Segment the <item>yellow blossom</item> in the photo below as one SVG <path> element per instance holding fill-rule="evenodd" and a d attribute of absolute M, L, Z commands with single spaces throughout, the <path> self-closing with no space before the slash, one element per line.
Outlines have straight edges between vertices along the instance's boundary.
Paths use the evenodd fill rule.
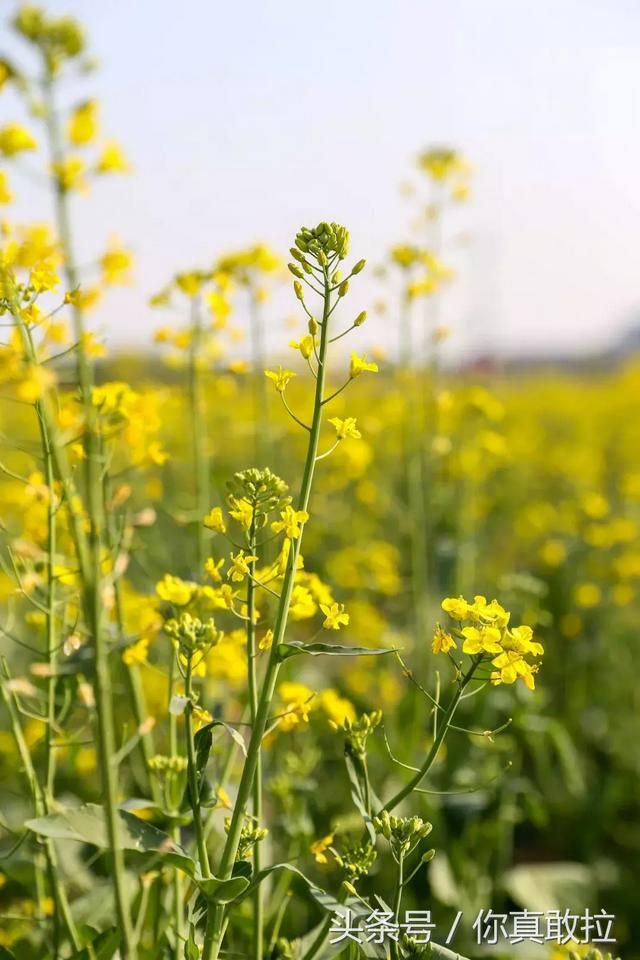
<path fill-rule="evenodd" d="M 352 352 L 350 364 L 350 378 L 352 379 L 358 376 L 364 372 L 378 373 L 378 365 L 374 362 L 368 362 L 365 357 L 360 357 L 355 353 Z"/>
<path fill-rule="evenodd" d="M 265 376 L 274 382 L 276 390 L 282 394 L 290 381 L 296 374 L 292 371 L 279 367 L 279 371 L 265 370 Z"/>
<path fill-rule="evenodd" d="M 356 427 L 356 418 L 350 417 L 343 420 L 337 417 L 333 417 L 329 421 L 335 428 L 338 440 L 342 440 L 348 438 L 361 439 L 361 434 Z"/>
<path fill-rule="evenodd" d="M 243 530 L 249 530 L 253 519 L 253 508 L 250 502 L 244 498 L 237 498 L 231 497 L 230 504 L 229 515 L 240 524 Z"/>
<path fill-rule="evenodd" d="M 17 397 L 24 402 L 29 403 L 35 403 L 43 395 L 44 391 L 54 384 L 56 379 L 54 371 L 43 367 L 32 364 L 28 366 L 26 373 L 18 384 L 16 390 Z"/>
<path fill-rule="evenodd" d="M 30 151 L 37 149 L 37 142 L 28 130 L 19 124 L 12 123 L 0 128 L 0 154 L 7 157 L 11 157 L 21 152 Z"/>
<path fill-rule="evenodd" d="M 205 561 L 204 570 L 206 575 L 215 583 L 222 583 L 222 578 L 220 572 L 221 569 L 224 564 L 224 557 L 217 562 L 211 557 Z"/>
<path fill-rule="evenodd" d="M 226 576 L 235 582 L 242 582 L 246 577 L 250 575 L 250 564 L 258 560 L 257 556 L 250 555 L 241 550 L 235 555 L 231 554 L 230 559 L 230 567 Z"/>
<path fill-rule="evenodd" d="M 213 718 L 209 711 L 196 705 L 191 707 L 192 713 L 192 718 L 194 730 L 197 732 L 202 726 L 212 722 Z"/>
<path fill-rule="evenodd" d="M 90 331 L 84 331 L 81 335 L 80 342 L 87 356 L 94 358 L 99 358 L 106 355 L 106 348 L 103 344 L 96 340 L 95 335 Z"/>
<path fill-rule="evenodd" d="M 136 665 L 141 665 L 146 663 L 147 659 L 149 643 L 149 637 L 143 636 L 135 643 L 126 648 L 122 655 L 122 659 L 125 664 L 129 666 Z"/>
<path fill-rule="evenodd" d="M 280 716 L 279 724 L 281 730 L 286 731 L 293 729 L 301 723 L 307 723 L 314 694 L 308 687 L 301 683 L 291 681 L 287 681 L 280 684 L 278 688 L 278 694 L 282 703 L 282 707 L 278 712 Z"/>
<path fill-rule="evenodd" d="M 293 340 L 289 342 L 289 346 L 293 349 L 298 350 L 304 359 L 310 358 L 314 348 L 315 338 L 309 334 L 302 337 L 299 341 Z"/>
<path fill-rule="evenodd" d="M 61 189 L 66 192 L 74 190 L 85 190 L 87 187 L 87 182 L 85 178 L 86 168 L 85 162 L 81 157 L 70 156 L 52 164 L 52 171 Z"/>
<path fill-rule="evenodd" d="M 463 628 L 462 633 L 464 639 L 463 648 L 463 652 L 471 655 L 475 655 L 481 653 L 499 653 L 502 651 L 501 640 L 501 633 L 499 629 L 488 626 L 483 626 L 479 629 L 473 626 Z"/>
<path fill-rule="evenodd" d="M 127 283 L 130 278 L 130 273 L 133 262 L 133 258 L 131 254 L 114 242 L 109 249 L 104 253 L 100 260 L 100 264 L 102 271 L 103 282 L 108 285 L 115 285 L 119 283 Z"/>
<path fill-rule="evenodd" d="M 317 701 L 319 706 L 326 714 L 330 723 L 342 726 L 346 720 L 351 722 L 355 722 L 357 716 L 355 708 L 351 701 L 342 696 L 334 688 L 325 688 L 319 695 Z"/>
<path fill-rule="evenodd" d="M 97 173 L 103 174 L 112 173 L 126 173 L 130 172 L 130 166 L 120 146 L 114 141 L 110 141 L 103 146 L 95 168 Z"/>
<path fill-rule="evenodd" d="M 438 625 L 434 634 L 432 642 L 432 650 L 434 654 L 443 653 L 447 653 L 449 650 L 457 648 L 457 644 L 453 637 Z"/>
<path fill-rule="evenodd" d="M 37 293 L 54 290 L 61 280 L 51 265 L 46 263 L 32 269 L 30 273 L 30 284 Z"/>
<path fill-rule="evenodd" d="M 315 615 L 317 611 L 317 604 L 308 588 L 296 583 L 293 589 L 289 611 L 291 618 L 298 621 L 302 620 L 309 619 Z"/>
<path fill-rule="evenodd" d="M 332 834 L 318 840 L 311 844 L 310 851 L 313 855 L 316 862 L 320 864 L 326 864 L 328 861 L 325 851 L 330 847 L 334 840 L 334 835 Z"/>
<path fill-rule="evenodd" d="M 274 533 L 284 532 L 289 539 L 296 539 L 300 536 L 301 530 L 301 525 L 305 523 L 309 520 L 309 514 L 305 511 L 296 511 L 291 505 L 287 505 L 280 514 L 281 520 L 272 522 L 271 527 Z"/>
<path fill-rule="evenodd" d="M 176 274 L 175 281 L 177 288 L 190 297 L 197 295 L 203 285 L 205 278 L 203 274 L 198 272 L 193 271 Z"/>
<path fill-rule="evenodd" d="M 12 203 L 13 199 L 13 196 L 9 187 L 8 177 L 5 171 L 0 170 L 0 205 L 6 205 Z"/>
<path fill-rule="evenodd" d="M 204 518 L 203 521 L 204 526 L 219 533 L 225 534 L 226 530 L 222 510 L 220 507 L 213 507 L 210 511 Z"/>
<path fill-rule="evenodd" d="M 96 138 L 98 127 L 97 108 L 97 104 L 95 100 L 89 100 L 75 108 L 70 117 L 67 128 L 67 135 L 70 142 L 77 146 L 82 146 L 90 143 Z"/>
<path fill-rule="evenodd" d="M 349 614 L 345 613 L 343 604 L 334 603 L 330 605 L 321 604 L 320 609 L 325 615 L 325 619 L 323 623 L 323 628 L 328 629 L 339 630 L 341 626 L 349 624 L 350 619 Z"/>
<path fill-rule="evenodd" d="M 163 579 L 156 584 L 156 594 L 164 601 L 172 603 L 178 606 L 184 606 L 191 602 L 196 591 L 196 584 L 190 582 L 184 581 L 178 577 L 166 574 Z"/>
<path fill-rule="evenodd" d="M 446 598 L 442 601 L 441 606 L 444 612 L 448 613 L 453 619 L 462 621 L 466 618 L 469 606 L 465 600 L 461 597 L 457 598 Z"/>

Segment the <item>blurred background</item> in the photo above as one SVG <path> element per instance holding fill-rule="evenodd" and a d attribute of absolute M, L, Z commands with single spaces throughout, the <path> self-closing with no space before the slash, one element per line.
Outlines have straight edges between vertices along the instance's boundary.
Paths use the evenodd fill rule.
<path fill-rule="evenodd" d="M 125 146 L 134 172 L 96 189 L 90 203 L 75 201 L 74 218 L 89 256 L 104 244 L 105 230 L 116 234 L 135 255 L 135 289 L 118 290 L 96 314 L 113 343 L 148 343 L 155 321 L 145 301 L 174 272 L 259 241 L 283 253 L 298 225 L 328 217 L 348 224 L 356 245 L 372 263 L 383 262 L 390 244 L 405 241 L 422 202 L 413 158 L 429 143 L 453 144 L 473 167 L 470 202 L 448 220 L 448 260 L 460 274 L 447 296 L 447 321 L 453 332 L 443 353 L 453 359 L 472 354 L 582 354 L 607 350 L 640 321 L 637 270 L 640 224 L 639 6 L 632 0 L 549 0 L 515 4 L 507 0 L 453 0 L 447 4 L 406 0 L 394 2 L 302 4 L 284 0 L 271 4 L 244 2 L 222 6 L 194 0 L 179 8 L 170 0 L 116 0 L 108 4 L 52 0 L 49 11 L 74 13 L 85 21 L 100 70 L 86 79 L 86 95 L 100 99 L 104 124 Z M 26 218 L 43 217 L 43 196 L 29 180 L 20 191 L 18 212 Z M 388 323 L 372 322 L 365 333 L 370 343 L 395 350 Z M 275 326 L 288 310 L 287 299 L 278 302 L 270 328 L 274 344 L 282 337 Z M 359 294 L 366 307 L 379 296 L 369 279 Z M 6 35 L 2 47 L 11 55 L 19 42 Z M 76 102 L 83 88 L 76 83 L 68 95 Z M 14 116 L 10 93 L 1 106 Z"/>

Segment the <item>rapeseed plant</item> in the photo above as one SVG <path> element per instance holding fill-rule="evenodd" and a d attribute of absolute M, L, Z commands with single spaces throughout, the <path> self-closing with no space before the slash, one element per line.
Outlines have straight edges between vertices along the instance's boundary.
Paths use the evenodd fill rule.
<path fill-rule="evenodd" d="M 4 775 L 22 774 L 23 795 L 2 810 L 1 947 L 23 957 L 190 957 L 325 957 L 335 911 L 351 910 L 359 925 L 380 904 L 396 916 L 407 903 L 424 906 L 426 874 L 431 904 L 445 910 L 506 895 L 515 847 L 524 859 L 523 817 L 552 852 L 587 803 L 580 841 L 599 855 L 613 847 L 624 865 L 622 823 L 638 772 L 628 749 L 638 711 L 634 673 L 640 483 L 637 456 L 637 364 L 608 376 L 472 383 L 442 370 L 437 351 L 444 337 L 442 292 L 452 279 L 442 225 L 448 205 L 468 198 L 469 167 L 455 149 L 433 148 L 418 159 L 429 189 L 416 240 L 393 248 L 389 260 L 401 279 L 398 313 L 401 363 L 397 371 L 360 346 L 340 349 L 367 321 L 366 310 L 347 312 L 364 260 L 347 270 L 349 231 L 333 222 L 299 230 L 287 266 L 304 323 L 289 344 L 291 360 L 267 357 L 263 311 L 282 266 L 278 253 L 256 244 L 177 273 L 152 303 L 184 312 L 187 324 L 155 332 L 169 372 L 149 375 L 110 361 L 88 322 L 92 305 L 131 275 L 132 256 L 113 238 L 87 274 L 77 266 L 68 198 L 131 168 L 119 145 L 102 137 L 100 104 L 89 98 L 60 110 L 59 83 L 85 62 L 86 44 L 80 24 L 28 6 L 13 25 L 35 56 L 39 79 L 2 60 L 0 82 L 15 85 L 35 107 L 26 123 L 8 121 L 0 130 L 3 164 L 35 163 L 45 145 L 56 225 L 3 225 L 0 258 L 2 429 L 2 634 L 0 764 Z M 244 310 L 249 316 L 251 371 L 229 354 Z M 421 945 L 408 935 L 387 945 L 392 958 L 421 956 Z M 13 179 L 1 172 L 0 202 L 10 203 Z M 603 778 L 588 753 L 593 750 L 615 774 Z M 594 796 L 606 813 L 594 824 L 590 807 Z M 445 593 L 441 626 L 430 609 Z M 629 917 L 625 882 L 615 894 Z M 240 429 L 227 431 L 230 402 Z M 96 848 L 87 866 L 79 844 Z M 435 942 L 430 955 L 451 956 Z"/>

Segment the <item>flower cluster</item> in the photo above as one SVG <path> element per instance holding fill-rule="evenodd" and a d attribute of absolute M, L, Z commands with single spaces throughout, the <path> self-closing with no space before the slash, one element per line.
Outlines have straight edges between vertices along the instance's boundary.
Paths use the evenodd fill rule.
<path fill-rule="evenodd" d="M 432 647 L 434 653 L 446 653 L 458 647 L 456 636 L 462 644 L 462 652 L 480 660 L 489 659 L 494 669 L 489 676 L 493 684 L 505 683 L 512 684 L 520 677 L 529 689 L 535 689 L 534 677 L 539 665 L 529 662 L 528 657 L 540 657 L 545 652 L 542 644 L 534 640 L 532 628 L 525 625 L 509 628 L 510 613 L 494 599 L 489 603 L 484 596 L 476 595 L 472 604 L 461 597 L 442 600 L 442 609 L 458 624 L 458 628 L 448 632 L 438 625 L 433 638 Z"/>

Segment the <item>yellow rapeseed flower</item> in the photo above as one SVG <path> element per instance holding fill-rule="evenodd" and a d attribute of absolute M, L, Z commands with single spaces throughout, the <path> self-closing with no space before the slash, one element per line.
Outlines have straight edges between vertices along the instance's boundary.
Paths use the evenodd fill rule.
<path fill-rule="evenodd" d="M 143 636 L 135 643 L 127 647 L 122 654 L 122 659 L 125 664 L 129 666 L 136 665 L 141 665 L 146 663 L 147 659 L 149 643 L 149 637 Z"/>
<path fill-rule="evenodd" d="M 300 536 L 301 530 L 301 525 L 305 523 L 309 520 L 309 514 L 305 511 L 296 511 L 291 505 L 287 505 L 280 514 L 281 520 L 272 522 L 271 527 L 274 533 L 284 532 L 289 539 L 296 539 Z"/>
<path fill-rule="evenodd" d="M 250 573 L 250 564 L 258 560 L 257 556 L 250 555 L 241 550 L 236 555 L 230 554 L 230 566 L 226 576 L 235 582 L 242 582 Z"/>
<path fill-rule="evenodd" d="M 278 371 L 269 370 L 265 370 L 265 376 L 273 382 L 277 391 L 283 393 L 291 379 L 297 375 L 292 371 L 279 367 Z"/>
<path fill-rule="evenodd" d="M 0 129 L 0 153 L 6 157 L 12 157 L 21 152 L 30 151 L 37 149 L 37 143 L 35 139 L 25 127 L 15 123 L 11 123 Z"/>
<path fill-rule="evenodd" d="M 350 362 L 350 376 L 352 379 L 365 372 L 377 373 L 379 368 L 375 362 L 368 362 L 365 357 L 360 357 L 354 352 L 352 352 Z"/>
<path fill-rule="evenodd" d="M 178 606 L 184 606 L 190 603 L 194 596 L 197 588 L 195 583 L 184 581 L 176 576 L 166 574 L 156 585 L 156 592 L 160 599 L 174 604 Z"/>
<path fill-rule="evenodd" d="M 98 129 L 98 119 L 97 115 L 98 107 L 96 100 L 89 100 L 75 108 L 69 119 L 67 127 L 67 135 L 70 142 L 76 146 L 82 146 L 90 143 L 95 139 Z"/>
<path fill-rule="evenodd" d="M 210 529 L 223 534 L 226 532 L 226 527 L 223 516 L 222 509 L 219 507 L 213 507 L 210 511 L 204 518 L 203 521 L 204 526 Z"/>
<path fill-rule="evenodd" d="M 338 441 L 348 438 L 357 439 L 361 439 L 361 433 L 356 427 L 356 418 L 348 417 L 344 420 L 337 417 L 333 417 L 329 421 L 335 428 Z"/>
<path fill-rule="evenodd" d="M 104 145 L 99 157 L 95 168 L 96 172 L 101 174 L 114 173 L 126 173 L 130 172 L 130 166 L 120 146 L 114 141 L 110 141 Z"/>
<path fill-rule="evenodd" d="M 332 834 L 318 840 L 311 844 L 310 851 L 313 855 L 316 862 L 320 864 L 326 864 L 328 861 L 325 851 L 330 847 L 334 840 L 334 835 Z"/>
<path fill-rule="evenodd" d="M 349 614 L 344 612 L 344 605 L 335 602 L 329 605 L 321 604 L 320 609 L 325 614 L 325 618 L 323 622 L 323 628 L 328 629 L 339 630 L 344 625 L 348 625 L 350 620 Z"/>

